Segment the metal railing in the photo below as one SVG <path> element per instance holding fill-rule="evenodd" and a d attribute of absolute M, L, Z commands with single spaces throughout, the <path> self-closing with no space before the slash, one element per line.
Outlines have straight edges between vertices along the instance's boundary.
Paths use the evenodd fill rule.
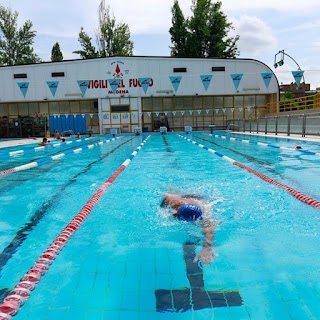
<path fill-rule="evenodd" d="M 241 119 L 229 120 L 227 121 L 228 129 L 235 131 L 255 133 L 266 133 L 264 134 L 272 133 L 276 135 L 279 133 L 286 134 L 289 136 L 292 134 L 302 135 L 300 136 L 305 137 L 308 135 L 320 135 L 320 112 L 316 112 L 308 114 L 295 114 L 287 115 L 267 116 L 263 118 L 255 119 Z"/>
<path fill-rule="evenodd" d="M 268 113 L 287 112 L 296 112 L 311 111 L 315 109 L 320 109 L 320 93 L 317 93 L 317 94 L 291 99 L 276 101 L 265 106 Z"/>

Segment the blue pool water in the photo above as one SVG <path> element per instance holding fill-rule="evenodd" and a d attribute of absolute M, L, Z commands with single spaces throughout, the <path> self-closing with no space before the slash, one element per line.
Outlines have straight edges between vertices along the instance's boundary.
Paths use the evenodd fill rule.
<path fill-rule="evenodd" d="M 173 133 L 166 135 L 152 134 L 128 166 L 111 185 L 93 209 L 90 215 L 71 238 L 14 319 L 114 319 L 118 320 L 181 319 L 319 319 L 320 282 L 318 249 L 320 244 L 320 211 L 298 200 L 286 191 L 265 181 Z M 147 136 L 125 135 L 119 139 L 101 144 L 77 154 L 71 153 L 65 157 L 25 171 L 15 172 L 0 177 L 0 292 L 2 299 L 18 283 L 20 279 L 97 190 L 123 163 Z M 188 138 L 254 169 L 320 202 L 320 156 L 305 154 L 296 150 L 279 149 L 224 139 L 207 134 L 193 132 Z M 191 258 L 200 251 L 203 237 L 199 226 L 172 219 L 169 211 L 159 206 L 165 192 L 203 195 L 212 208 L 209 213 L 217 223 L 214 239 L 215 260 L 208 267 L 192 263 Z M 75 143 L 57 148 L 50 147 L 38 152 L 31 152 L 1 161 L 1 171 L 61 152 L 66 148 L 77 148 Z M 269 138 L 238 135 L 242 139 L 265 142 L 273 145 L 291 147 L 299 142 L 305 150 L 319 152 L 319 144 Z M 0 157 L 10 149 L 0 149 Z M 225 132 L 219 132 L 223 136 L 235 136 Z M 100 136 L 102 142 L 111 136 Z M 193 286 L 194 281 L 201 285 Z"/>

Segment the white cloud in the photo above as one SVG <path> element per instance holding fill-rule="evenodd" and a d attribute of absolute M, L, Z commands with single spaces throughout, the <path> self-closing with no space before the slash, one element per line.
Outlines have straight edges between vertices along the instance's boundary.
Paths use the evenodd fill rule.
<path fill-rule="evenodd" d="M 256 54 L 270 48 L 276 47 L 277 43 L 276 39 L 273 35 L 271 28 L 266 25 L 262 20 L 257 17 L 253 16 L 249 16 L 245 15 L 238 20 L 234 20 L 233 24 L 235 28 L 234 33 L 238 34 L 240 37 L 238 45 L 240 52 L 248 54 Z"/>

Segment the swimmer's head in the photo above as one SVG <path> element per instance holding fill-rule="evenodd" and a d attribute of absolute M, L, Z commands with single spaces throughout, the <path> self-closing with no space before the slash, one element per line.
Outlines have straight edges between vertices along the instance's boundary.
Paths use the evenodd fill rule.
<path fill-rule="evenodd" d="M 182 206 L 178 209 L 177 215 L 180 220 L 189 221 L 193 221 L 202 219 L 202 211 L 197 205 L 191 204 L 187 204 Z"/>

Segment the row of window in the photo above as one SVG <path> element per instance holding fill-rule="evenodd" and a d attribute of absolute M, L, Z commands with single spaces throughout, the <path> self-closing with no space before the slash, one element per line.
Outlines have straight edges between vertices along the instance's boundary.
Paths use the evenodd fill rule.
<path fill-rule="evenodd" d="M 22 79 L 27 78 L 27 73 L 20 73 L 12 75 L 14 76 L 14 79 Z M 52 72 L 51 75 L 51 77 L 64 77 L 65 75 L 65 73 L 63 72 Z"/>
<path fill-rule="evenodd" d="M 142 111 L 159 111 L 182 110 L 202 109 L 225 108 L 239 108 L 259 106 L 259 107 L 264 106 L 269 103 L 271 98 L 270 95 L 252 95 L 248 96 L 225 96 L 185 97 L 178 97 L 156 98 L 153 97 L 149 98 L 142 98 Z"/>
<path fill-rule="evenodd" d="M 215 72 L 223 72 L 225 71 L 225 67 L 223 66 L 215 66 L 217 67 L 212 67 L 212 71 Z M 173 72 L 176 73 L 187 72 L 187 68 L 185 67 L 181 67 L 179 68 L 173 68 Z"/>
<path fill-rule="evenodd" d="M 18 73 L 13 75 L 14 79 L 23 79 L 27 78 L 27 73 Z M 179 73 L 183 72 L 183 73 L 187 72 L 187 68 L 185 67 L 181 67 L 177 68 L 173 68 L 173 72 L 175 73 Z M 225 71 L 225 67 L 223 66 L 220 66 L 216 67 L 212 67 L 212 71 L 215 72 L 223 72 Z M 51 75 L 51 77 L 65 77 L 65 72 L 52 72 Z"/>
<path fill-rule="evenodd" d="M 42 115 L 57 114 L 65 114 L 88 113 L 97 113 L 98 109 L 97 100 L 81 100 L 71 101 L 61 101 L 39 102 L 30 102 L 8 103 L 0 103 L 0 116 L 16 117 L 17 115 L 24 116 L 42 114 Z"/>

